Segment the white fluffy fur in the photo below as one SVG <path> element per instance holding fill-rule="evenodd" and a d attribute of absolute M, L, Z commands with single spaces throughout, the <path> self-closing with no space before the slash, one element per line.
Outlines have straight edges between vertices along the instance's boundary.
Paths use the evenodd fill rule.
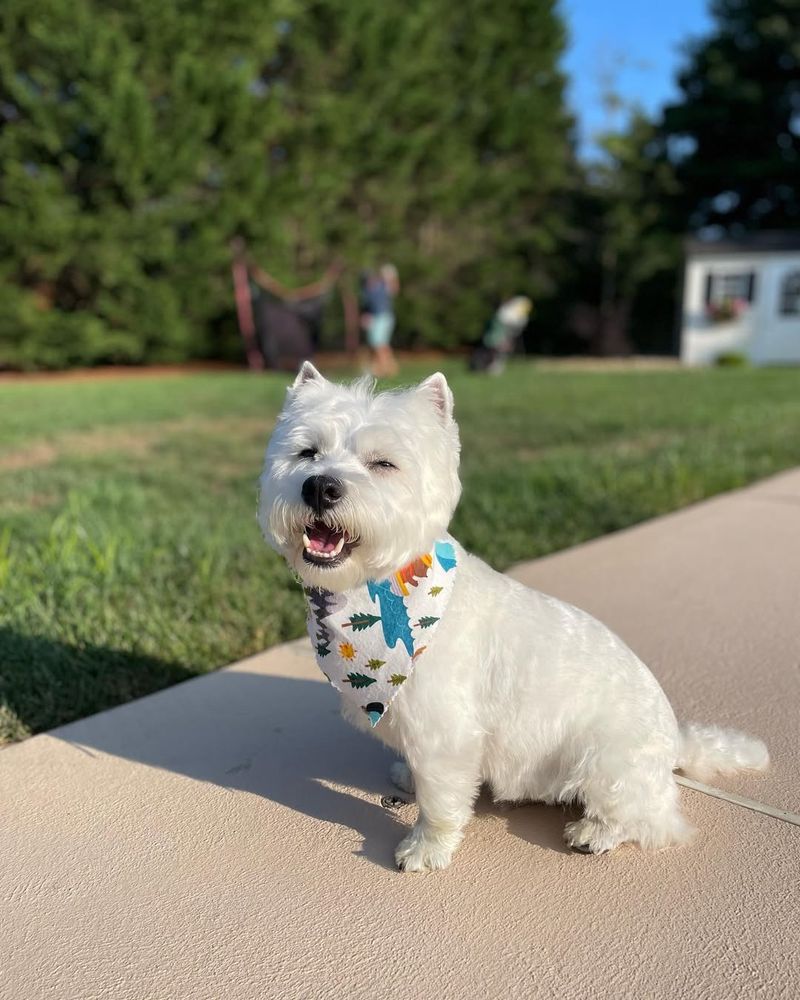
<path fill-rule="evenodd" d="M 459 570 L 450 604 L 432 645 L 374 731 L 363 714 L 343 701 L 344 714 L 357 728 L 374 733 L 406 759 L 391 772 L 396 785 L 416 791 L 420 818 L 396 851 L 398 865 L 408 871 L 446 867 L 460 843 L 481 784 L 487 782 L 497 800 L 577 801 L 585 816 L 565 827 L 567 844 L 595 854 L 629 841 L 652 849 L 685 841 L 692 832 L 680 813 L 673 771 L 679 768 L 695 778 L 768 765 L 765 744 L 740 733 L 692 724 L 680 728 L 664 693 L 648 669 L 616 635 L 589 614 L 503 576 L 459 547 Z M 445 532 L 460 495 L 458 430 L 452 416 L 452 395 L 441 373 L 408 391 L 373 395 L 370 382 L 348 387 L 331 384 L 306 362 L 291 390 L 266 453 L 258 517 L 265 536 L 307 585 L 342 591 L 388 574 L 425 550 Z M 346 495 L 329 517 L 360 542 L 340 567 L 314 567 L 303 561 L 302 530 L 311 515 L 299 493 L 307 475 L 332 474 L 346 485 Z M 372 470 L 368 463 L 378 457 L 395 463 L 397 470 Z M 299 451 L 312 446 L 320 450 L 315 460 L 298 458 Z"/>

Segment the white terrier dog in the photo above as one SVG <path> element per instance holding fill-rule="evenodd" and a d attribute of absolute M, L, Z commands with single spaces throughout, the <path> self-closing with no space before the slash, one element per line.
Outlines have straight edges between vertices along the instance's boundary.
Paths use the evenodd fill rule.
<path fill-rule="evenodd" d="M 259 521 L 267 542 L 284 557 L 303 582 L 311 604 L 310 629 L 324 672 L 343 692 L 343 714 L 359 728 L 374 732 L 406 760 L 392 767 L 392 780 L 404 790 L 417 793 L 419 820 L 396 850 L 397 865 L 406 872 L 447 867 L 462 838 L 481 784 L 487 783 L 498 801 L 578 802 L 585 815 L 565 827 L 566 844 L 585 853 L 602 853 L 628 841 L 654 849 L 685 841 L 691 832 L 679 809 L 674 769 L 703 780 L 714 773 L 767 767 L 766 745 L 737 732 L 678 723 L 664 693 L 643 663 L 608 628 L 581 610 L 515 582 L 464 551 L 446 532 L 461 492 L 458 474 L 460 445 L 450 389 L 443 374 L 435 374 L 411 390 L 374 395 L 369 381 L 346 387 L 330 383 L 306 362 L 290 390 L 268 448 L 260 484 Z M 441 618 L 425 613 L 437 598 L 446 601 Z M 334 648 L 337 615 L 342 642 Z M 390 693 L 374 701 L 372 690 Z"/>

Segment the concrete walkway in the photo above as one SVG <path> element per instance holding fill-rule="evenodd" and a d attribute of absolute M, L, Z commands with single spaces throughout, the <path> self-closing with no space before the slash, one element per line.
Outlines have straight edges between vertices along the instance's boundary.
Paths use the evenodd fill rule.
<path fill-rule="evenodd" d="M 421 876 L 396 873 L 391 852 L 416 813 L 412 804 L 393 812 L 381 807 L 391 758 L 377 743 L 350 730 L 338 717 L 335 694 L 321 679 L 304 641 L 277 648 L 224 670 L 41 736 L 0 753 L 0 998 L 65 1000 L 232 1000 L 318 998 L 567 998 L 792 998 L 800 997 L 800 828 L 684 789 L 685 812 L 700 831 L 692 846 L 651 855 L 626 847 L 608 857 L 583 857 L 563 850 L 561 810 L 530 805 L 503 812 L 483 799 L 456 862 L 445 872 Z M 606 620 L 651 664 L 681 716 L 739 726 L 767 738 L 774 759 L 770 773 L 723 782 L 725 788 L 800 813 L 800 615 L 800 470 L 515 570 L 516 577 L 586 607 Z"/>

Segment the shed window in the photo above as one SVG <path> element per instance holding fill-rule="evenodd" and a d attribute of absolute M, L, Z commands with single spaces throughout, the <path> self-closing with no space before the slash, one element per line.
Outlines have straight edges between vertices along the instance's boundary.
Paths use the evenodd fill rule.
<path fill-rule="evenodd" d="M 719 305 L 725 302 L 738 300 L 749 303 L 754 302 L 755 292 L 755 272 L 722 273 L 707 272 L 706 281 L 706 293 L 705 297 L 707 305 Z"/>
<path fill-rule="evenodd" d="M 783 279 L 781 284 L 780 299 L 780 315 L 796 315 L 800 314 L 800 269 L 786 274 Z"/>

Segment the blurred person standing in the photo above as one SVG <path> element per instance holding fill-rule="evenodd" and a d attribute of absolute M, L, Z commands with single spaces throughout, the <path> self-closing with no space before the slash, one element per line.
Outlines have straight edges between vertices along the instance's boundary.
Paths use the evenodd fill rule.
<path fill-rule="evenodd" d="M 385 263 L 376 271 L 367 273 L 362 286 L 362 327 L 365 331 L 367 343 L 373 355 L 372 372 L 379 377 L 395 375 L 399 368 L 391 347 L 391 340 L 395 324 L 393 302 L 400 289 L 398 270 L 393 264 Z"/>
<path fill-rule="evenodd" d="M 509 298 L 500 305 L 487 325 L 480 344 L 473 353 L 470 362 L 470 368 L 474 371 L 485 371 L 491 374 L 500 374 L 504 371 L 508 358 L 513 352 L 519 337 L 529 322 L 533 306 L 530 298 L 521 295 Z"/>

